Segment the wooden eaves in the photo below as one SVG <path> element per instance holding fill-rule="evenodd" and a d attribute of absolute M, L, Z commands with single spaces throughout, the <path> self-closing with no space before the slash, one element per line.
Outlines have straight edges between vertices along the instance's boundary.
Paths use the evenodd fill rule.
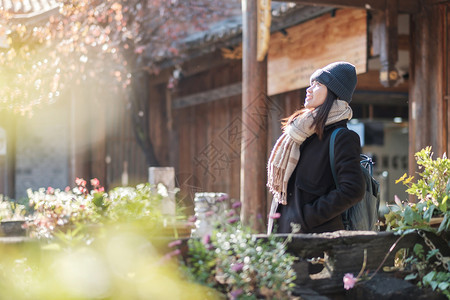
<path fill-rule="evenodd" d="M 317 6 L 332 6 L 337 8 L 341 7 L 362 8 L 372 10 L 378 10 L 385 11 L 389 6 L 389 0 L 325 0 L 288 0 L 291 2 L 308 5 Z M 398 0 L 398 13 L 415 13 L 419 12 L 420 5 L 419 4 L 419 0 Z M 285 2 L 280 0 L 273 0 L 279 2 Z"/>

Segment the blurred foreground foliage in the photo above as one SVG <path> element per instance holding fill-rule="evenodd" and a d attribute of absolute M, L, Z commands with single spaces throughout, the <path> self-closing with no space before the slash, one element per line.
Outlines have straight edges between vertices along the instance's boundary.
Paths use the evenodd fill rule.
<path fill-rule="evenodd" d="M 28 237 L 14 243 L 14 237 L 5 237 L 0 244 L 0 299 L 227 299 L 290 299 L 296 276 L 293 266 L 295 258 L 286 252 L 286 242 L 270 235 L 267 239 L 257 237 L 251 229 L 242 225 L 239 219 L 239 201 L 233 203 L 231 208 L 214 216 L 212 212 L 207 215 L 217 221 L 209 233 L 189 239 L 190 228 L 195 220 L 191 217 L 188 222 L 180 209 L 173 217 L 161 213 L 161 203 L 169 193 L 163 185 L 154 186 L 147 184 L 141 184 L 135 187 L 121 187 L 105 192 L 96 178 L 90 181 L 90 186 L 84 179 L 77 179 L 75 188 L 62 190 L 50 188 L 28 191 L 30 207 L 26 216 L 26 222 Z M 181 219 L 183 227 L 176 226 Z M 179 239 L 180 234 L 184 234 L 185 239 Z M 224 197 L 220 201 L 230 200 Z"/>

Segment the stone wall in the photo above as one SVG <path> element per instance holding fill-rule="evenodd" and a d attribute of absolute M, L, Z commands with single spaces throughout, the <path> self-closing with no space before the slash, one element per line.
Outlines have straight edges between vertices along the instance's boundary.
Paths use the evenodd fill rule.
<path fill-rule="evenodd" d="M 15 190 L 15 198 L 20 199 L 26 196 L 26 188 L 37 189 L 41 187 L 50 187 L 63 189 L 68 185 L 69 163 L 69 108 L 63 103 L 56 103 L 33 111 L 33 117 L 24 116 L 17 119 L 16 141 L 16 167 Z"/>

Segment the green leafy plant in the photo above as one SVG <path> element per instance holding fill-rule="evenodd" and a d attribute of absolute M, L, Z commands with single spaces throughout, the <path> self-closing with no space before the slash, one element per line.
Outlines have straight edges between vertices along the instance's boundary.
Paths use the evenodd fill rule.
<path fill-rule="evenodd" d="M 293 268 L 295 257 L 286 252 L 286 243 L 275 236 L 268 236 L 266 240 L 254 235 L 250 228 L 241 224 L 235 210 L 238 205 L 234 205 L 235 209 L 223 212 L 229 218 L 217 218 L 227 220 L 217 225 L 211 236 L 207 235 L 200 240 L 191 239 L 188 243 L 189 249 L 185 259 L 182 264 L 182 270 L 186 273 L 188 278 L 196 282 L 215 288 L 232 299 L 288 299 L 294 286 L 296 274 Z"/>
<path fill-rule="evenodd" d="M 412 231 L 416 231 L 430 248 L 426 252 L 422 244 L 415 244 L 411 255 L 404 254 L 401 261 L 397 262 L 400 268 L 409 272 L 405 279 L 415 281 L 419 287 L 429 287 L 444 294 L 450 299 L 449 285 L 450 279 L 450 271 L 438 248 L 429 240 L 424 231 L 433 232 L 443 236 L 441 233 L 450 230 L 450 212 L 448 208 L 448 199 L 450 195 L 450 161 L 445 154 L 441 158 L 433 159 L 433 154 L 430 146 L 414 154 L 420 171 L 418 179 L 414 182 L 414 177 L 405 174 L 395 182 L 404 184 L 407 188 L 406 192 L 411 195 L 417 196 L 417 203 L 403 202 L 395 196 L 395 205 L 389 206 L 390 211 L 386 216 L 387 230 L 394 230 L 402 234 Z M 432 221 L 437 218 L 440 223 L 439 228 L 434 227 Z"/>
<path fill-rule="evenodd" d="M 7 197 L 0 195 L 0 221 L 1 221 L 24 220 L 26 212 L 26 206 L 15 202 L 11 200 Z"/>
<path fill-rule="evenodd" d="M 415 182 L 413 182 L 414 177 L 405 174 L 395 182 L 398 183 L 403 183 L 407 188 L 406 192 L 417 197 L 418 203 L 403 203 L 396 197 L 395 201 L 396 205 L 389 206 L 391 210 L 386 216 L 386 222 L 388 229 L 403 230 L 413 228 L 418 228 L 430 231 L 435 231 L 430 222 L 434 217 L 442 218 L 440 225 L 437 230 L 438 233 L 449 230 L 450 226 L 450 212 L 447 205 L 450 194 L 450 161 L 445 154 L 442 158 L 432 159 L 431 147 L 427 147 L 416 153 L 415 157 L 419 168 L 422 172 L 418 174 L 421 177 Z"/>
<path fill-rule="evenodd" d="M 450 270 L 446 270 L 442 268 L 439 261 L 436 257 L 439 253 L 439 249 L 430 249 L 426 253 L 424 247 L 420 244 L 415 244 L 413 250 L 413 254 L 404 260 L 404 267 L 413 271 L 403 279 L 416 281 L 418 286 L 426 288 L 429 287 L 433 290 L 440 292 L 447 296 L 450 300 L 450 293 L 449 289 L 450 283 Z"/>
<path fill-rule="evenodd" d="M 27 226 L 32 237 L 45 238 L 49 239 L 56 236 L 61 239 L 66 239 L 70 241 L 78 240 L 73 234 L 83 235 L 88 239 L 86 232 L 87 227 L 100 226 L 108 224 L 118 224 L 137 223 L 148 231 L 160 230 L 167 221 L 161 213 L 161 201 L 167 192 L 164 186 L 153 187 L 149 184 L 140 184 L 135 187 L 118 187 L 106 193 L 96 178 L 91 180 L 91 189 L 87 189 L 87 182 L 83 179 L 77 178 L 76 182 L 77 186 L 73 189 L 67 188 L 63 191 L 50 188 L 42 188 L 36 191 L 28 190 L 29 203 L 33 209 L 33 213 L 27 217 Z"/>
<path fill-rule="evenodd" d="M 29 200 L 29 204 L 33 211 L 31 215 L 27 216 L 27 221 L 26 225 L 29 231 L 31 237 L 44 238 L 51 239 L 56 232 L 64 232 L 68 229 L 80 224 L 96 224 L 100 222 L 102 216 L 99 214 L 99 210 L 92 200 L 107 196 L 99 185 L 98 180 L 94 179 L 91 182 L 94 189 L 90 190 L 86 187 L 87 183 L 84 179 L 77 178 L 76 182 L 77 186 L 72 189 L 68 186 L 63 192 L 59 189 L 47 188 L 41 188 L 36 191 L 29 189 L 27 191 Z"/>

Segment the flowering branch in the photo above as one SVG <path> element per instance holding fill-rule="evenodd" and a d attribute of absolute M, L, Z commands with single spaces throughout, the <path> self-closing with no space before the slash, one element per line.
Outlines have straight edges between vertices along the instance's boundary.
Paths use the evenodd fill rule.
<path fill-rule="evenodd" d="M 367 262 L 367 249 L 364 249 L 364 259 L 362 267 L 356 278 L 352 273 L 346 273 L 343 278 L 344 288 L 347 290 L 353 288 L 356 283 L 363 280 L 362 278 Z M 390 248 L 388 252 L 373 274 L 368 278 L 366 279 L 367 281 L 372 279 L 377 273 L 383 265 L 388 257 L 392 252 L 395 248 L 399 242 L 404 236 L 405 235 L 401 235 L 394 243 Z"/>

